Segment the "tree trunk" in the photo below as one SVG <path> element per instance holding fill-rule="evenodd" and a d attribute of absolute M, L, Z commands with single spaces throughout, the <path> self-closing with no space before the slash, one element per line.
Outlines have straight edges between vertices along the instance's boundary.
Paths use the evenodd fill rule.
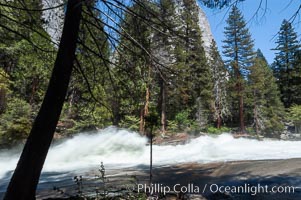
<path fill-rule="evenodd" d="M 53 136 L 63 105 L 72 71 L 75 54 L 76 44 L 78 36 L 82 7 L 82 0 L 69 0 L 67 4 L 67 8 L 63 31 L 61 40 L 57 56 L 50 81 L 40 110 L 35 120 L 29 136 L 27 140 L 16 168 L 10 182 L 5 195 L 4 200 L 31 200 L 35 199 L 35 192 L 39 179 Z"/>
<path fill-rule="evenodd" d="M 235 43 L 234 48 L 235 48 L 234 69 L 236 78 L 238 82 L 237 83 L 237 92 L 239 99 L 239 117 L 240 131 L 241 133 L 245 133 L 244 116 L 244 112 L 243 114 L 244 108 L 243 93 L 243 78 L 240 72 L 239 61 L 238 56 L 239 58 L 238 51 L 238 47 L 237 36 L 238 35 L 234 34 L 235 40 L 234 38 Z"/>
<path fill-rule="evenodd" d="M 259 129 L 258 114 L 257 107 L 255 104 L 254 109 L 254 115 L 255 125 L 255 129 L 257 136 L 259 133 Z"/>
<path fill-rule="evenodd" d="M 68 109 L 68 114 L 67 115 L 69 119 L 71 119 L 73 114 L 73 110 L 74 96 L 75 91 L 73 90 L 71 93 L 68 104 L 69 104 Z"/>
<path fill-rule="evenodd" d="M 222 120 L 221 119 L 220 113 L 219 112 L 217 119 L 217 128 L 220 129 L 221 127 Z"/>
<path fill-rule="evenodd" d="M 164 135 L 166 131 L 166 88 L 164 80 L 161 77 L 160 84 L 160 89 L 161 103 L 160 101 L 161 105 L 161 131 Z"/>
<path fill-rule="evenodd" d="M 237 92 L 239 99 L 239 119 L 240 131 L 241 133 L 245 133 L 244 116 L 244 109 L 243 92 L 242 85 L 241 81 L 243 81 L 241 75 L 240 76 L 238 69 L 237 72 L 235 73 L 237 73 L 236 77 L 239 82 L 237 84 Z"/>
<path fill-rule="evenodd" d="M 6 108 L 6 99 L 7 101 L 6 96 L 7 94 L 5 93 L 7 93 L 5 89 L 6 88 L 0 88 L 0 114 L 4 113 L 4 112 Z"/>
<path fill-rule="evenodd" d="M 254 117 L 255 129 L 257 136 L 259 133 L 259 124 L 258 113 L 257 104 L 256 97 L 256 93 L 254 90 L 253 95 L 255 98 L 254 103 L 254 107 L 253 111 L 254 113 Z"/>
<path fill-rule="evenodd" d="M 38 85 L 39 80 L 38 82 L 37 78 L 33 78 L 33 82 L 31 88 L 31 93 L 29 103 L 31 106 L 34 104 L 34 99 Z"/>
<path fill-rule="evenodd" d="M 118 127 L 119 125 L 120 119 L 121 121 L 120 105 L 119 97 L 113 97 L 112 101 L 111 99 L 112 105 L 111 103 L 112 109 L 112 123 L 113 125 Z"/>
<path fill-rule="evenodd" d="M 241 133 L 245 133 L 244 117 L 243 108 L 244 110 L 243 95 L 242 96 L 241 91 L 240 89 L 239 100 L 239 113 L 240 129 Z"/>
<path fill-rule="evenodd" d="M 152 134 L 153 129 L 153 125 L 151 125 L 150 136 L 150 167 L 149 176 L 150 174 L 149 179 L 149 185 L 152 186 L 152 179 L 153 173 L 152 175 L 153 161 L 153 146 L 152 148 L 153 144 L 153 132 Z"/>
<path fill-rule="evenodd" d="M 144 106 L 141 110 L 140 117 L 140 124 L 139 131 L 140 133 L 144 133 L 145 131 L 145 118 L 149 113 L 149 107 L 150 91 L 149 86 L 147 86 L 146 91 L 145 102 Z"/>
<path fill-rule="evenodd" d="M 142 134 L 144 134 L 145 121 L 144 114 L 144 107 L 143 105 L 140 111 L 140 117 L 139 128 L 139 132 Z"/>
<path fill-rule="evenodd" d="M 217 102 L 218 100 L 216 108 L 217 114 L 217 119 L 216 120 L 218 130 L 219 128 L 220 130 L 222 121 L 221 114 L 221 100 L 220 96 L 218 96 L 218 98 Z M 217 94 L 219 95 L 221 94 Z"/>
<path fill-rule="evenodd" d="M 237 85 L 237 92 L 239 99 L 239 117 L 240 131 L 241 133 L 245 133 L 244 116 L 244 108 L 243 93 L 243 89 L 242 80 L 243 82 L 241 75 L 239 71 L 238 65 L 237 63 L 236 70 L 236 77 L 238 82 Z"/>
<path fill-rule="evenodd" d="M 72 119 L 74 117 L 73 106 L 75 102 L 76 96 L 76 91 L 75 87 L 71 86 L 73 85 L 73 81 L 71 80 L 70 79 L 70 83 L 69 83 L 71 87 L 69 89 L 70 94 L 68 98 L 68 106 L 67 117 L 68 119 Z"/>

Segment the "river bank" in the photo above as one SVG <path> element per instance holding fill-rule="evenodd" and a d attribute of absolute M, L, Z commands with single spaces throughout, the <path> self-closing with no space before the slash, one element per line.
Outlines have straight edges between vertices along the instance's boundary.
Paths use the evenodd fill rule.
<path fill-rule="evenodd" d="M 256 199 L 260 200 L 271 199 L 301 199 L 301 159 L 287 159 L 283 160 L 268 160 L 246 161 L 219 162 L 203 164 L 195 163 L 188 163 L 176 165 L 162 166 L 158 166 L 154 167 L 152 180 L 154 193 L 160 193 L 161 199 L 167 199 L 171 200 L 182 199 L 197 199 L 201 200 L 222 199 Z M 108 170 L 106 175 L 108 178 L 107 185 L 113 184 L 115 187 L 120 186 L 120 190 L 133 190 L 136 192 L 150 192 L 147 188 L 149 181 L 149 175 L 148 166 L 141 165 L 134 168 Z M 52 190 L 40 190 L 37 195 L 37 199 L 63 198 L 67 198 L 68 194 L 72 193 L 71 188 L 60 187 L 62 193 Z M 138 185 L 129 187 L 125 184 L 129 177 L 134 177 Z M 83 179 L 97 174 L 97 170 L 92 170 L 82 175 Z M 233 190 L 224 193 L 225 187 L 229 187 Z M 84 185 L 93 185 L 92 181 L 86 181 Z M 164 189 L 171 189 L 164 196 Z M 260 189 L 260 187 L 268 188 L 266 190 Z M 76 190 L 76 185 L 74 185 L 73 190 Z M 272 192 L 272 190 L 280 190 L 276 192 Z M 115 199 L 124 199 L 120 197 Z M 291 187 L 290 192 L 288 189 Z"/>

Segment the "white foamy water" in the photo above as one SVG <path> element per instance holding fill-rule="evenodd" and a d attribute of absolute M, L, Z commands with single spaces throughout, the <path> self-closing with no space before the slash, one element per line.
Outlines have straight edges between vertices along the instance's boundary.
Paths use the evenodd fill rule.
<path fill-rule="evenodd" d="M 149 146 L 147 146 L 147 139 L 134 132 L 118 129 L 113 127 L 109 127 L 94 134 L 80 134 L 57 145 L 52 146 L 50 150 L 43 169 L 44 172 L 61 172 L 82 169 L 99 166 L 101 160 L 106 165 L 113 165 L 119 167 L 140 165 L 149 163 Z M 266 140 L 261 141 L 241 138 L 237 139 L 233 138 L 230 134 L 226 133 L 215 137 L 207 136 L 202 136 L 192 140 L 188 143 L 184 145 L 179 145 L 153 146 L 153 161 L 154 165 L 164 165 L 188 162 L 201 162 L 199 163 L 222 161 L 274 159 L 301 158 L 301 141 L 288 141 Z M 20 154 L 13 151 L 0 152 L 0 179 L 8 172 L 14 169 Z"/>

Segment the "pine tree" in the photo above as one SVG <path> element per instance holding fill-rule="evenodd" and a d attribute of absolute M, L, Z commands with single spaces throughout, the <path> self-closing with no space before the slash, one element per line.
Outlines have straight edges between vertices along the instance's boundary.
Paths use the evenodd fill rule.
<path fill-rule="evenodd" d="M 212 88 L 213 88 L 211 71 L 204 51 L 201 31 L 198 24 L 198 6 L 195 0 L 183 0 L 183 11 L 181 15 L 183 23 L 181 30 L 185 40 L 182 45 L 184 62 L 184 70 L 186 70 L 184 79 L 187 85 L 187 95 L 189 98 L 188 104 L 192 112 L 191 114 L 201 127 L 208 124 L 212 110 L 213 105 Z"/>
<path fill-rule="evenodd" d="M 78 131 L 99 127 L 103 127 L 109 125 L 111 121 L 111 114 L 108 103 L 108 93 L 110 93 L 108 86 L 111 84 L 108 71 L 110 51 L 109 46 L 101 19 L 101 15 L 99 11 L 91 8 L 95 7 L 95 2 L 91 1 L 88 6 L 83 8 L 84 13 L 83 13 L 80 27 L 79 38 L 79 43 L 76 54 L 77 58 L 76 67 L 71 78 L 67 97 L 67 101 L 64 106 L 65 106 L 63 120 L 69 121 L 74 120 L 76 125 L 75 129 Z"/>
<path fill-rule="evenodd" d="M 1 70 L 3 69 L 7 82 L 7 87 L 12 92 L 5 92 L 5 101 L 9 102 L 8 106 L 4 108 L 2 118 L 9 117 L 15 112 L 15 107 L 22 105 L 24 105 L 24 109 L 30 112 L 28 120 L 29 127 L 32 120 L 32 116 L 36 113 L 39 106 L 42 100 L 50 74 L 50 69 L 54 62 L 53 62 L 55 50 L 49 36 L 43 28 L 43 21 L 41 18 L 41 12 L 37 11 L 12 9 L 16 7 L 20 8 L 24 6 L 30 9 L 37 10 L 41 9 L 40 1 L 36 0 L 32 1 L 25 0 L 27 1 L 10 1 L 6 3 L 10 6 L 0 6 L 1 11 L 0 42 L 0 64 Z M 1 122 L 2 135 L 6 135 L 13 140 L 16 138 L 20 139 L 24 139 L 27 137 L 28 127 L 23 130 L 19 123 L 19 122 L 24 120 L 17 115 L 13 115 L 16 119 L 11 120 L 12 129 L 8 129 L 6 124 Z M 24 133 L 23 135 L 19 134 L 15 134 L 15 132 Z M 30 104 L 29 109 L 27 104 Z M 21 111 L 23 108 L 19 107 Z"/>
<path fill-rule="evenodd" d="M 158 7 L 158 17 L 161 24 L 159 31 L 153 30 L 152 31 L 154 34 L 151 41 L 151 50 L 153 55 L 157 59 L 160 64 L 156 64 L 156 67 L 158 70 L 156 74 L 156 78 L 158 83 L 159 91 L 157 110 L 160 115 L 161 127 L 161 131 L 164 135 L 167 129 L 167 125 L 168 111 L 175 109 L 170 107 L 170 101 L 172 97 L 171 90 L 171 86 L 174 78 L 172 74 L 174 67 L 175 56 L 173 47 L 175 46 L 174 43 L 175 38 L 173 34 L 177 27 L 176 6 L 174 0 L 160 0 L 157 5 Z"/>
<path fill-rule="evenodd" d="M 298 51 L 295 56 L 295 60 L 293 73 L 292 76 L 293 80 L 292 87 L 293 94 L 292 95 L 293 100 L 293 104 L 301 105 L 301 50 L 298 50 Z"/>
<path fill-rule="evenodd" d="M 228 58 L 225 62 L 229 69 L 230 74 L 232 91 L 232 96 L 236 102 L 233 103 L 235 107 L 238 100 L 238 118 L 240 130 L 241 132 L 245 132 L 244 110 L 245 90 L 245 79 L 249 72 L 249 68 L 252 64 L 254 59 L 253 42 L 245 21 L 242 14 L 236 6 L 233 6 L 228 18 L 227 21 L 228 26 L 226 27 L 224 32 L 226 39 L 222 42 L 224 42 L 223 51 L 224 55 Z"/>
<path fill-rule="evenodd" d="M 213 118 L 216 122 L 216 128 L 220 128 L 222 124 L 222 122 L 226 117 L 230 115 L 230 111 L 229 110 L 227 89 L 228 82 L 227 77 L 228 79 L 228 74 L 226 68 L 217 48 L 215 41 L 213 39 L 210 49 L 210 59 L 209 61 L 212 72 L 214 87 L 213 86 L 214 104 L 214 113 Z"/>
<path fill-rule="evenodd" d="M 154 74 L 153 69 L 153 63 L 151 59 L 151 39 L 152 30 L 144 19 L 152 20 L 152 17 L 141 5 L 151 9 L 151 5 L 147 1 L 143 1 L 138 4 L 133 4 L 130 9 L 136 14 L 126 14 L 121 26 L 123 31 L 120 40 L 119 44 L 115 52 L 116 58 L 116 66 L 112 69 L 113 71 L 115 84 L 113 88 L 113 94 L 111 98 L 114 125 L 118 125 L 120 121 L 123 121 L 127 118 L 138 119 L 139 123 L 138 128 L 143 134 L 145 122 L 144 119 L 148 112 L 150 105 L 150 99 L 152 95 L 153 85 L 157 85 L 153 81 Z M 129 35 L 132 39 L 131 40 L 127 39 Z"/>
<path fill-rule="evenodd" d="M 160 18 L 163 23 L 168 25 L 162 30 L 166 34 L 158 34 L 161 41 L 160 43 L 155 42 L 155 49 L 157 49 L 157 55 L 167 68 L 163 69 L 165 82 L 159 77 L 159 81 L 161 80 L 161 86 L 164 86 L 166 88 L 160 87 L 165 90 L 166 116 L 168 120 L 174 120 L 177 114 L 189 109 L 189 105 L 191 105 L 192 98 L 188 90 L 190 89 L 190 84 L 187 78 L 189 75 L 189 70 L 187 70 L 188 66 L 186 66 L 186 58 L 185 41 L 186 43 L 185 33 L 183 30 L 183 18 L 184 18 L 183 14 L 182 5 L 178 2 L 171 0 L 163 0 L 159 6 L 160 10 Z"/>
<path fill-rule="evenodd" d="M 175 52 L 174 48 L 177 48 L 177 44 L 175 43 L 178 24 L 176 13 L 175 2 L 170 0 L 161 0 L 154 4 L 144 1 L 141 3 L 156 13 L 155 17 L 146 12 L 140 5 L 134 4 L 131 8 L 138 16 L 126 15 L 123 24 L 123 28 L 132 38 L 143 46 L 144 50 L 137 46 L 135 43 L 122 38 L 118 50 L 118 61 L 119 69 L 115 69 L 121 77 L 125 78 L 124 72 L 127 72 L 125 76 L 131 76 L 123 81 L 128 83 L 127 86 L 132 88 L 130 91 L 132 92 L 131 96 L 127 98 L 132 103 L 127 103 L 127 107 L 126 115 L 137 116 L 137 113 L 140 113 L 140 132 L 144 132 L 145 117 L 151 112 L 156 112 L 150 114 L 156 114 L 160 117 L 161 131 L 164 134 L 168 128 L 167 119 L 174 117 L 173 114 L 176 110 L 175 105 L 179 101 L 174 101 L 173 97 L 175 97 L 174 92 L 179 85 L 175 82 L 179 74 L 175 66 Z M 145 22 L 143 18 L 148 20 L 154 22 L 152 26 Z M 131 112 L 128 108 L 133 107 L 130 105 L 135 105 Z M 124 110 L 121 105 L 120 109 Z"/>
<path fill-rule="evenodd" d="M 1 37 L 0 52 L 1 58 L 5 58 L 0 61 L 1 66 L 9 75 L 13 81 L 12 88 L 15 91 L 14 96 L 21 98 L 30 103 L 32 107 L 36 107 L 41 101 L 44 90 L 45 91 L 50 72 L 49 70 L 53 63 L 52 61 L 55 55 L 55 50 L 50 40 L 50 37 L 43 28 L 44 22 L 41 17 L 41 11 L 37 11 L 42 8 L 40 0 L 34 0 L 32 1 L 26 0 L 24 1 L 10 1 L 6 3 L 11 6 L 1 8 L 1 12 L 2 12 L 0 33 Z M 27 8 L 23 10 L 13 9 L 14 7 L 21 8 Z"/>
<path fill-rule="evenodd" d="M 266 134 L 269 133 L 275 133 L 281 131 L 282 127 L 281 124 L 281 120 L 283 116 L 283 106 L 280 100 L 280 96 L 276 81 L 273 75 L 272 71 L 269 66 L 261 51 L 258 49 L 254 64 L 250 68 L 250 72 L 248 80 L 250 85 L 250 92 L 252 108 L 252 113 L 253 125 L 257 134 L 263 133 L 263 130 Z"/>
<path fill-rule="evenodd" d="M 281 99 L 287 109 L 289 107 L 294 103 L 295 88 L 294 87 L 294 80 L 293 76 L 295 68 L 296 60 L 296 55 L 298 51 L 300 46 L 297 39 L 297 34 L 294 29 L 291 23 L 287 20 L 283 20 L 280 29 L 276 43 L 277 45 L 275 49 L 276 51 L 276 55 L 275 60 L 273 64 L 274 73 L 281 92 Z"/>

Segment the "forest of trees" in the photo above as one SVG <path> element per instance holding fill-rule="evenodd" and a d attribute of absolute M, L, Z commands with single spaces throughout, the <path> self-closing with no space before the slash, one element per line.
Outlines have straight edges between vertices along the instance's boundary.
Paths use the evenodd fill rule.
<path fill-rule="evenodd" d="M 230 11 L 224 33 L 225 39 L 221 55 L 214 40 L 208 53 L 204 50 L 201 31 L 198 22 L 198 6 L 195 0 L 185 0 L 178 2 L 171 0 L 161 0 L 155 3 L 144 1 L 133 3 L 116 24 L 105 25 L 101 10 L 85 7 L 83 11 L 76 54 L 75 69 L 71 78 L 57 130 L 61 134 L 69 134 L 113 125 L 143 132 L 145 128 L 145 117 L 150 114 L 158 116 L 157 128 L 160 133 L 183 131 L 209 131 L 218 132 L 219 129 L 252 134 L 279 135 L 283 130 L 283 123 L 287 120 L 285 110 L 301 103 L 300 48 L 296 32 L 289 21 L 283 19 L 275 46 L 275 61 L 269 65 L 260 50 L 254 50 L 254 41 L 242 14 L 235 5 Z M 0 45 L 1 56 L 0 113 L 0 145 L 13 144 L 28 136 L 32 123 L 38 111 L 45 93 L 57 49 L 57 45 L 46 32 L 47 20 L 43 19 L 41 1 L 35 0 L 34 3 L 27 1 L 23 3 L 13 1 L 1 6 Z M 119 31 L 120 36 L 115 38 L 109 36 L 104 26 L 108 26 Z M 145 8 L 152 11 L 145 13 Z M 28 9 L 16 10 L 23 7 Z"/>
<path fill-rule="evenodd" d="M 44 162 L 55 131 L 67 134 L 113 125 L 139 131 L 144 135 L 147 116 L 156 116 L 158 133 L 185 131 L 190 132 L 225 130 L 242 133 L 269 135 L 279 135 L 283 130 L 287 119 L 300 124 L 301 79 L 300 66 L 301 53 L 297 35 L 290 21 L 284 20 L 281 25 L 275 46 L 275 60 L 270 67 L 261 51 L 254 49 L 254 41 L 242 14 L 234 3 L 228 17 L 221 56 L 214 40 L 208 53 L 204 49 L 201 30 L 198 21 L 198 3 L 194 0 L 131 1 L 127 3 L 120 1 L 94 1 L 70 0 L 54 7 L 43 7 L 41 0 L 24 0 L 20 1 L 0 0 L 0 7 L 0 142 L 1 147 L 14 144 L 20 140 L 28 138 L 4 199 L 34 199 L 35 191 Z M 62 34 L 59 44 L 46 30 L 48 21 L 43 16 L 43 11 L 61 8 L 65 17 L 62 26 Z M 227 5 L 232 1 L 201 1 L 209 7 L 221 7 Z M 290 111 L 289 117 L 285 116 Z"/>

